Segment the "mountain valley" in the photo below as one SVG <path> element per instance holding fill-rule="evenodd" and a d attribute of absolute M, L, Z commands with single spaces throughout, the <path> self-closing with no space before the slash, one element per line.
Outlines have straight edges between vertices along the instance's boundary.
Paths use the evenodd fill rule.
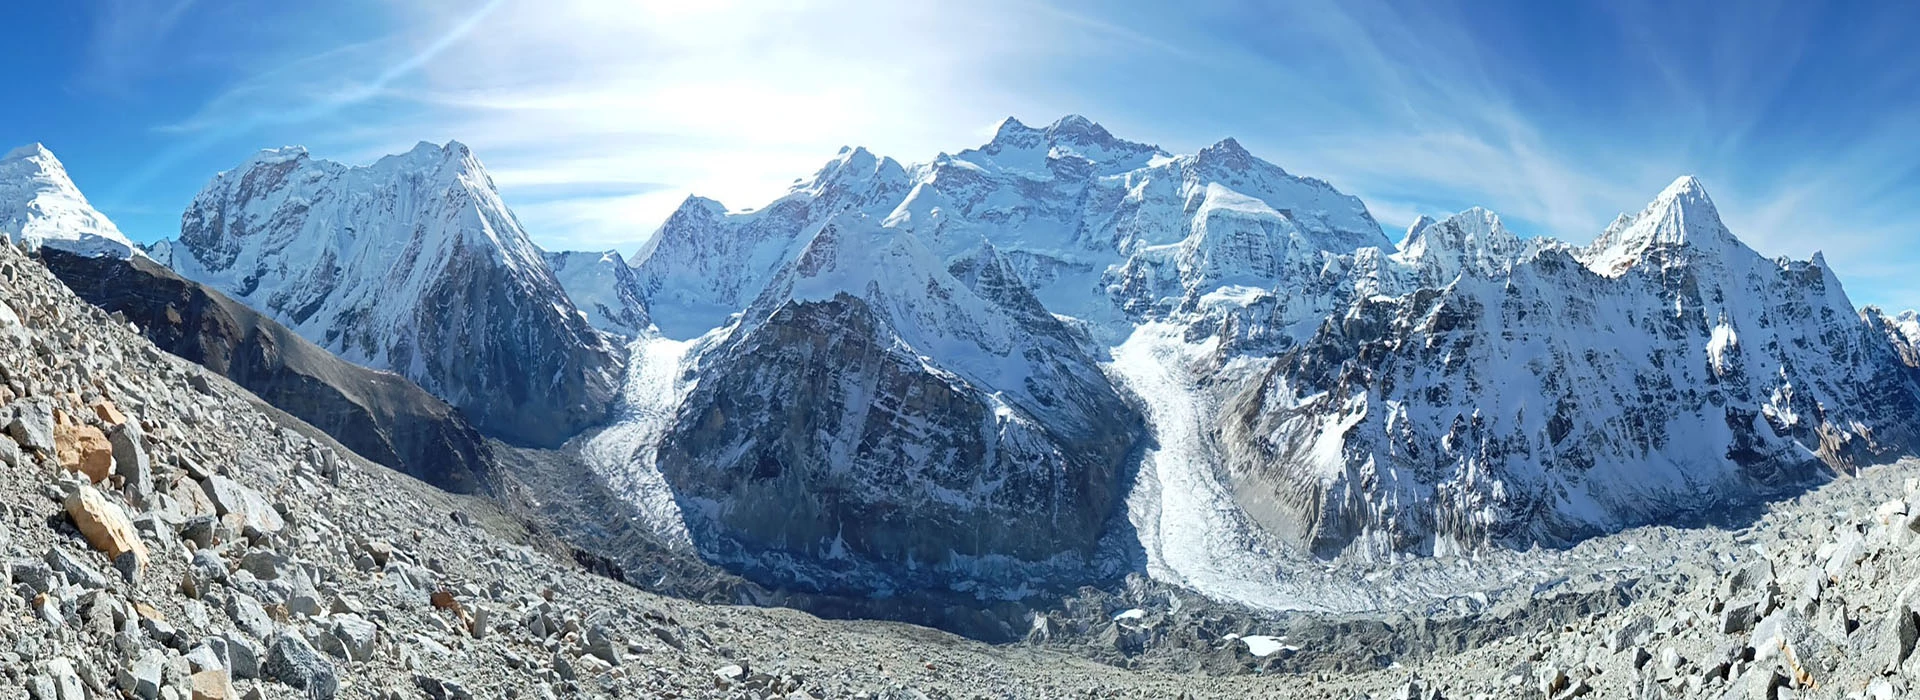
<path fill-rule="evenodd" d="M 1519 235 L 1482 208 L 1414 223 L 1396 245 L 1360 199 L 1257 158 L 1231 138 L 1180 156 L 1071 115 L 1042 128 L 1005 119 L 988 143 L 913 165 L 849 147 L 767 206 L 744 211 L 690 196 L 635 254 L 541 250 L 464 144 L 428 145 L 360 167 L 313 159 L 301 148 L 267 150 L 213 179 L 184 213 L 179 237 L 136 247 L 89 204 L 46 148 L 16 149 L 0 166 L 1 256 L 0 349 L 10 353 L 0 405 L 11 584 L 0 611 L 22 621 L 6 673 L 34 697 L 68 700 L 67 683 L 140 697 L 195 696 L 207 672 L 269 696 L 370 697 L 400 686 L 433 696 L 1010 697 L 1355 697 L 1897 697 L 1913 688 L 1920 508 L 1920 325 L 1913 313 L 1856 307 L 1825 260 L 1769 259 L 1734 237 L 1700 181 L 1684 176 L 1586 245 Z M 126 521 L 110 548 L 93 531 L 96 510 Z M 87 475 L 92 434 L 106 447 L 109 474 Z M 265 664 L 247 676 L 233 655 L 251 644 Z"/>

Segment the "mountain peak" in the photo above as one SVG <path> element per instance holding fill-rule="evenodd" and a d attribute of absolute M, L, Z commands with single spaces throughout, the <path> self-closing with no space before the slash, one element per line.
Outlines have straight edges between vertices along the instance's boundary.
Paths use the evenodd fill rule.
<path fill-rule="evenodd" d="M 1417 240 L 1423 230 L 1437 222 L 1433 217 L 1421 214 L 1408 226 L 1400 244 L 1396 248 L 1403 251 L 1407 249 L 1409 245 Z"/>
<path fill-rule="evenodd" d="M 1070 114 L 1060 118 L 1044 129 L 1032 128 L 1012 117 L 1005 118 L 997 126 L 993 140 L 977 149 L 961 152 L 959 159 L 970 160 L 982 154 L 1011 163 L 1020 162 L 1022 169 L 1038 171 L 1035 164 L 1064 156 L 1076 156 L 1103 166 L 1132 168 L 1154 155 L 1163 153 L 1157 146 L 1120 139 L 1098 124 L 1080 115 Z"/>
<path fill-rule="evenodd" d="M 38 157 L 53 158 L 53 154 L 40 142 L 34 142 L 10 150 L 0 161 L 11 161 Z"/>
<path fill-rule="evenodd" d="M 1046 132 L 1050 140 L 1061 140 L 1094 143 L 1108 143 L 1114 141 L 1114 137 L 1102 126 L 1082 116 L 1075 114 L 1069 114 L 1060 118 L 1047 128 Z"/>
<path fill-rule="evenodd" d="M 110 220 L 92 206 L 71 179 L 64 165 L 52 152 L 37 142 L 10 150 L 0 161 L 0 239 L 10 239 L 30 247 L 51 246 L 85 256 L 107 255 L 124 258 L 133 254 L 133 246 Z"/>
<path fill-rule="evenodd" d="M 1615 276 L 1623 273 L 1644 257 L 1649 250 L 1664 247 L 1708 248 L 1712 254 L 1719 255 L 1744 246 L 1728 230 L 1720 218 L 1715 205 L 1698 179 L 1688 174 L 1678 178 L 1665 188 L 1636 216 L 1619 218 L 1583 254 L 1589 268 L 1604 275 Z"/>
<path fill-rule="evenodd" d="M 1214 163 L 1233 170 L 1244 170 L 1258 163 L 1265 163 L 1252 154 L 1233 137 L 1228 137 L 1202 149 L 1196 155 L 1196 160 L 1201 163 Z M 1284 175 L 1284 169 L 1270 163 L 1265 164 Z"/>

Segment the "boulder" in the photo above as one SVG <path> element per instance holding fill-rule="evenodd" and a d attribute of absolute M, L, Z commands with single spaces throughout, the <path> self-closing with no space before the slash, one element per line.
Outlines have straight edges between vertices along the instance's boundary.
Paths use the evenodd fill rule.
<path fill-rule="evenodd" d="M 72 661 L 64 657 L 58 657 L 45 662 L 45 674 L 51 681 L 52 688 L 55 692 L 54 697 L 60 700 L 85 700 L 89 697 Z"/>
<path fill-rule="evenodd" d="M 114 471 L 113 447 L 105 434 L 97 428 L 79 421 L 57 410 L 55 414 L 54 442 L 57 459 L 62 468 L 83 474 L 93 483 L 104 482 Z"/>
<path fill-rule="evenodd" d="M 109 501 L 97 490 L 90 486 L 81 485 L 64 498 L 66 512 L 89 542 L 96 548 L 106 552 L 110 559 L 129 552 L 136 554 L 139 569 L 143 569 L 150 560 L 147 548 L 138 535 L 126 513 L 117 505 Z"/>
<path fill-rule="evenodd" d="M 191 700 L 234 700 L 239 697 L 233 687 L 227 671 L 220 669 L 210 669 L 194 673 L 189 680 L 191 691 Z"/>
<path fill-rule="evenodd" d="M 320 657 L 304 638 L 290 632 L 283 632 L 272 639 L 262 670 L 264 677 L 303 691 L 309 700 L 331 700 L 338 691 L 339 684 L 337 674 L 332 664 Z"/>
<path fill-rule="evenodd" d="M 376 648 L 377 628 L 375 624 L 355 614 L 341 614 L 330 617 L 330 623 L 321 639 L 322 646 L 328 653 L 357 662 L 364 662 L 372 658 Z"/>
<path fill-rule="evenodd" d="M 43 400 L 22 400 L 12 404 L 13 419 L 7 424 L 7 432 L 20 446 L 45 453 L 52 453 L 55 446 L 53 409 L 49 403 Z"/>
<path fill-rule="evenodd" d="M 158 650 L 148 649 L 132 660 L 120 670 L 117 678 L 119 688 L 129 696 L 141 700 L 156 700 L 159 695 L 164 670 L 167 664 L 167 657 Z"/>
<path fill-rule="evenodd" d="M 107 580 L 100 572 L 59 547 L 55 547 L 48 550 L 43 559 L 51 569 L 65 576 L 68 582 L 89 589 L 104 589 L 107 585 Z"/>
<path fill-rule="evenodd" d="M 142 503 L 154 493 L 151 467 L 143 443 L 143 436 L 138 426 L 128 422 L 114 430 L 107 436 L 111 449 L 114 472 L 122 478 L 123 487 L 127 495 L 137 503 Z"/>
<path fill-rule="evenodd" d="M 284 520 L 265 497 L 253 490 L 218 474 L 211 474 L 202 483 L 202 489 L 221 517 L 236 515 L 240 523 L 238 529 L 253 527 L 263 532 L 276 533 L 285 527 Z"/>

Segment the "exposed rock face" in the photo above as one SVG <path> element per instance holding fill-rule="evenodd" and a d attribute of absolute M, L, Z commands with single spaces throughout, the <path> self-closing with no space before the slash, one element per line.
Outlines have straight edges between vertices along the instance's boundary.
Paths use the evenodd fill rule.
<path fill-rule="evenodd" d="M 830 221 L 746 314 L 748 319 L 702 359 L 704 378 L 681 408 L 661 447 L 660 468 L 687 507 L 689 527 L 704 554 L 743 567 L 750 577 L 787 585 L 833 590 L 941 587 L 955 577 L 1014 587 L 1043 569 L 1088 576 L 1091 553 L 1118 498 L 1125 462 L 1139 436 L 1139 420 L 1057 319 L 1047 315 L 995 251 L 986 248 L 952 274 L 909 234 L 885 230 L 856 215 Z"/>
<path fill-rule="evenodd" d="M 1920 312 L 1908 310 L 1893 316 L 1887 316 L 1879 307 L 1869 306 L 1862 309 L 1862 318 L 1881 332 L 1904 364 L 1910 367 L 1920 367 Z"/>
<path fill-rule="evenodd" d="M 207 284 L 260 311 L 323 348 L 355 363 L 399 373 L 463 410 L 488 433 L 523 444 L 553 446 L 603 418 L 623 361 L 610 342 L 581 315 L 498 195 L 489 176 L 465 146 L 453 141 L 441 148 L 427 144 L 362 168 L 315 160 L 300 148 L 266 151 L 211 181 L 184 213 L 180 238 L 154 247 L 153 255 L 187 278 Z"/>
<path fill-rule="evenodd" d="M 41 260 L 76 294 L 107 311 L 123 314 L 160 348 L 222 374 L 274 406 L 316 426 L 362 456 L 458 493 L 487 489 L 493 457 L 484 437 L 454 408 L 400 376 L 353 365 L 316 346 L 250 308 L 147 259 L 91 258 L 45 249 Z"/>

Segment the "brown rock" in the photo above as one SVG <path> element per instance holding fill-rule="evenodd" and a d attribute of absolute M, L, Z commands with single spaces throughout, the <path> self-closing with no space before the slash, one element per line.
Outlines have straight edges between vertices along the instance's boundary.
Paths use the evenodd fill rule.
<path fill-rule="evenodd" d="M 57 458 L 63 468 L 83 474 L 93 483 L 104 481 L 113 473 L 113 460 L 111 443 L 100 429 L 80 422 L 62 411 L 55 411 L 54 441 Z"/>
<path fill-rule="evenodd" d="M 109 560 L 128 552 L 135 552 L 139 563 L 139 569 L 143 570 L 150 560 L 148 552 L 124 511 L 117 505 L 110 502 L 97 490 L 90 486 L 82 486 L 65 499 L 65 510 L 91 545 L 107 553 Z"/>
<path fill-rule="evenodd" d="M 185 476 L 176 477 L 167 488 L 167 492 L 176 502 L 180 515 L 189 519 L 202 516 L 218 516 L 217 508 L 197 482 Z"/>
<path fill-rule="evenodd" d="M 91 408 L 102 422 L 110 428 L 125 424 L 127 419 L 110 400 L 100 399 L 93 404 Z"/>
<path fill-rule="evenodd" d="M 227 671 L 218 669 L 210 669 L 193 674 L 190 678 L 192 700 L 232 700 L 238 696 L 231 684 Z"/>

